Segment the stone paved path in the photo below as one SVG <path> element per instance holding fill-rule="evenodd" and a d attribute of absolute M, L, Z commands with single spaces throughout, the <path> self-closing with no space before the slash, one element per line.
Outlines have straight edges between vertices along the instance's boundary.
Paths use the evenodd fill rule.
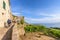
<path fill-rule="evenodd" d="M 8 28 L 0 28 L 0 40 L 12 40 L 12 35 L 13 25 L 12 25 Z"/>

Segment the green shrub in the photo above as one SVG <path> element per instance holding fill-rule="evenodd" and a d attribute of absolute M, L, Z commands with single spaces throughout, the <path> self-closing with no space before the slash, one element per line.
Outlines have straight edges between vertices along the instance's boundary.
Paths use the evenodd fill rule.
<path fill-rule="evenodd" d="M 60 30 L 55 29 L 51 29 L 50 32 L 52 34 L 56 37 L 59 37 L 60 39 Z"/>
<path fill-rule="evenodd" d="M 22 25 L 24 22 L 23 18 L 20 22 Z"/>
<path fill-rule="evenodd" d="M 37 25 L 28 25 L 30 26 L 26 26 L 25 29 L 26 32 L 33 32 L 42 31 L 40 32 L 45 31 L 46 27 L 45 29 L 45 26 Z"/>

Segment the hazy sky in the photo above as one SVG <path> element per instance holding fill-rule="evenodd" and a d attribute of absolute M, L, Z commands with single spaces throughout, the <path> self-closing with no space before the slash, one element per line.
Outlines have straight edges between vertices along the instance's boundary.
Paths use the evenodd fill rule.
<path fill-rule="evenodd" d="M 25 21 L 29 23 L 55 23 L 60 22 L 60 0 L 10 0 L 11 4 L 11 9 L 13 14 L 18 16 L 22 15 L 25 16 Z"/>

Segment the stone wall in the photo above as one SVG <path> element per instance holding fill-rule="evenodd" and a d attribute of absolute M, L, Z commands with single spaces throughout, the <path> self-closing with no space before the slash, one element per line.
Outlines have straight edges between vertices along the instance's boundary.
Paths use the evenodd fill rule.
<path fill-rule="evenodd" d="M 13 26 L 12 36 L 12 40 L 19 40 L 19 36 L 18 31 L 16 23 L 14 27 Z"/>
<path fill-rule="evenodd" d="M 20 27 L 16 26 L 18 25 L 16 23 L 13 28 L 12 35 L 12 40 L 22 40 L 20 36 L 23 36 L 25 33 L 24 27 L 23 26 L 25 25 L 20 25 Z"/>

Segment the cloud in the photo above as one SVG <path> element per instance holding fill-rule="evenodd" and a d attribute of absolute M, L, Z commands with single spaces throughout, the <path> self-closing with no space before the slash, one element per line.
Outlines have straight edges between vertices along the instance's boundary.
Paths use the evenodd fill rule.
<path fill-rule="evenodd" d="M 37 10 L 34 10 L 34 13 L 33 13 L 34 15 L 33 16 L 35 16 L 34 18 L 33 17 L 31 17 L 32 15 L 29 15 L 30 17 L 27 17 L 26 15 L 25 20 L 26 22 L 28 22 L 28 23 L 57 23 L 60 22 L 60 7 L 50 7 L 45 9 L 37 9 Z M 32 14 L 31 12 L 28 11 L 25 11 L 25 12 Z M 37 16 L 39 16 L 39 18 Z M 43 18 L 41 18 L 43 16 Z M 37 18 L 36 17 L 37 17 Z"/>
<path fill-rule="evenodd" d="M 12 12 L 12 14 L 17 16 L 21 16 L 21 13 L 16 12 Z"/>
<path fill-rule="evenodd" d="M 54 17 L 60 17 L 60 13 L 50 13 L 52 14 L 48 13 L 49 14 L 45 13 L 41 13 L 39 14 L 35 14 L 39 16 L 41 15 L 43 16 Z"/>
<path fill-rule="evenodd" d="M 29 18 L 25 17 L 25 21 L 29 23 L 55 23 L 60 22 L 60 17 L 52 17 L 40 18 Z"/>
<path fill-rule="evenodd" d="M 34 15 L 36 15 L 36 17 L 38 16 L 41 17 L 41 14 L 42 16 L 47 16 L 42 18 L 33 18 L 33 17 L 30 17 L 30 18 L 29 17 L 25 17 L 25 21 L 29 23 L 57 23 L 60 22 L 60 12 L 57 12 L 57 10 L 54 12 L 53 13 L 37 12 Z M 55 13 L 56 12 L 56 13 Z"/>
<path fill-rule="evenodd" d="M 35 14 L 33 14 L 37 16 L 35 17 L 40 16 L 38 17 L 45 16 L 42 18 L 30 18 L 26 17 L 25 19 L 30 23 L 56 23 L 60 22 L 60 7 L 53 7 L 55 8 L 51 7 L 50 8 L 44 9 L 41 11 L 39 8 L 36 12 L 35 10 Z"/>

